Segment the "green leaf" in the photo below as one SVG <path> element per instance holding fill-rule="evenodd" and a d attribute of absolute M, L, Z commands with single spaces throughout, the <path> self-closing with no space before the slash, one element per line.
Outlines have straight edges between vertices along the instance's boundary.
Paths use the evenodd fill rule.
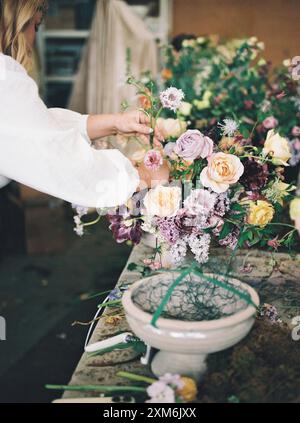
<path fill-rule="evenodd" d="M 232 230 L 233 229 L 233 225 L 230 223 L 226 221 L 225 222 L 220 233 L 219 238 L 220 240 L 225 238 Z"/>

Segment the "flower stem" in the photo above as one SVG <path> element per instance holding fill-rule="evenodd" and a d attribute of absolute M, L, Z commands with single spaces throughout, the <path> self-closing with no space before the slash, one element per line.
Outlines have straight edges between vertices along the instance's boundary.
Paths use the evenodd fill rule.
<path fill-rule="evenodd" d="M 129 372 L 123 371 L 121 371 L 116 374 L 116 375 L 120 377 L 123 377 L 134 381 L 138 381 L 147 383 L 151 384 L 157 381 L 157 379 L 135 374 Z"/>
<path fill-rule="evenodd" d="M 92 225 L 96 224 L 100 221 L 101 217 L 100 215 L 97 217 L 98 218 L 93 221 L 85 223 L 82 223 L 83 227 L 91 226 Z"/>
<path fill-rule="evenodd" d="M 113 300 L 102 303 L 98 305 L 98 308 L 114 305 L 118 305 L 121 304 L 121 300 L 120 299 L 118 300 Z"/>
<path fill-rule="evenodd" d="M 90 391 L 111 392 L 142 392 L 146 392 L 146 388 L 133 386 L 112 386 L 90 385 L 45 385 L 46 389 L 54 390 L 75 391 Z"/>

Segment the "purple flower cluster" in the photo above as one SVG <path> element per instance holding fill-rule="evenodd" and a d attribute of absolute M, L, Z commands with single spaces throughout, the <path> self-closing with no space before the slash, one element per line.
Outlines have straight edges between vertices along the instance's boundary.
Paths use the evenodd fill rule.
<path fill-rule="evenodd" d="M 110 228 L 117 243 L 122 243 L 127 241 L 131 241 L 135 244 L 139 244 L 141 240 L 142 235 L 142 231 L 141 226 L 142 222 L 138 219 L 124 219 L 124 216 L 117 214 L 108 214 L 107 216 L 110 223 L 109 229 Z"/>
<path fill-rule="evenodd" d="M 172 245 L 176 243 L 180 236 L 180 231 L 178 227 L 176 226 L 175 222 L 176 216 L 174 217 L 156 218 L 155 221 L 156 224 L 161 236 L 162 236 L 167 243 Z"/>

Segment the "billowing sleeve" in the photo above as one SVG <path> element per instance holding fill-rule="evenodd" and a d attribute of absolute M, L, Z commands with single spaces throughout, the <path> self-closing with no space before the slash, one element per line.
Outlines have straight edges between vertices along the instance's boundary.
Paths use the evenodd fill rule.
<path fill-rule="evenodd" d="M 125 203 L 133 194 L 139 183 L 138 173 L 127 158 L 117 150 L 94 150 L 87 141 L 86 124 L 87 117 L 70 111 L 52 110 L 46 107 L 39 97 L 36 84 L 28 75 L 15 72 L 7 72 L 6 78 L 0 81 L 0 175 L 19 182 L 40 191 L 76 204 L 88 207 L 111 207 Z"/>

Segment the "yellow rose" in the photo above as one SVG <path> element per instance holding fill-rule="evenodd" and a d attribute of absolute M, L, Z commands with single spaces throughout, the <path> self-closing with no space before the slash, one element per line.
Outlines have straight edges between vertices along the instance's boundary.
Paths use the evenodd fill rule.
<path fill-rule="evenodd" d="M 259 200 L 255 201 L 249 201 L 249 213 L 247 217 L 247 223 L 253 225 L 264 226 L 272 221 L 272 220 L 274 216 L 274 209 L 272 205 L 268 202 L 263 200 Z"/>
<path fill-rule="evenodd" d="M 219 193 L 225 192 L 229 187 L 232 184 L 236 183 L 244 172 L 244 167 L 240 160 L 237 156 L 231 154 L 227 154 L 220 152 L 211 155 L 208 159 L 208 166 L 203 169 L 200 175 L 200 179 L 202 183 L 205 187 L 211 188 L 214 192 Z"/>
<path fill-rule="evenodd" d="M 176 393 L 186 402 L 191 402 L 195 400 L 196 400 L 197 394 L 198 392 L 197 385 L 194 379 L 187 377 L 181 377 L 181 382 L 182 380 L 183 385 L 182 387 L 177 389 Z"/>
<path fill-rule="evenodd" d="M 158 118 L 157 121 L 157 128 L 160 132 L 164 139 L 167 139 L 171 137 L 177 138 L 186 131 L 187 126 L 186 122 L 182 121 L 183 120 L 168 118 L 169 119 Z"/>
<path fill-rule="evenodd" d="M 272 162 L 277 165 L 289 166 L 287 162 L 292 156 L 288 142 L 286 138 L 282 137 L 272 129 L 268 131 L 267 137 L 264 145 L 263 152 L 265 155 L 270 154 L 272 158 Z"/>
<path fill-rule="evenodd" d="M 144 207 L 145 205 L 147 215 L 153 216 L 164 217 L 174 216 L 179 209 L 181 204 L 181 189 L 178 187 L 167 187 L 159 185 L 155 188 L 149 190 L 144 199 Z"/>

